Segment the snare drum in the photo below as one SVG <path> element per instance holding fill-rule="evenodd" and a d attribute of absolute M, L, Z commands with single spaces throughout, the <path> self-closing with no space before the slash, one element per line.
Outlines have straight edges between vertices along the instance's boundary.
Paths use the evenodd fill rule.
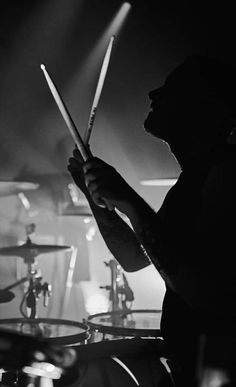
<path fill-rule="evenodd" d="M 160 310 L 149 310 L 144 309 L 140 310 L 131 310 L 126 312 L 120 311 L 102 313 L 91 315 L 87 318 L 86 323 L 90 329 L 90 342 L 94 342 L 129 337 L 161 337 L 160 326 L 161 315 L 162 311 Z"/>

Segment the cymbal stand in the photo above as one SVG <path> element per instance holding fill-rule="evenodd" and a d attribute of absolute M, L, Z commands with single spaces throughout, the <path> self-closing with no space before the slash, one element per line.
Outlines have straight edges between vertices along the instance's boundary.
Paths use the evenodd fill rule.
<path fill-rule="evenodd" d="M 9 290 L 22 284 L 28 281 L 29 282 L 29 286 L 27 290 L 23 296 L 20 306 L 20 311 L 24 318 L 28 318 L 33 319 L 37 318 L 37 301 L 43 293 L 44 300 L 43 301 L 44 308 L 48 306 L 48 300 L 52 293 L 52 288 L 50 284 L 46 282 L 41 283 L 42 279 L 41 273 L 34 269 L 32 262 L 26 262 L 28 267 L 27 270 L 27 276 L 26 276 L 12 284 L 4 288 L 4 290 Z M 30 309 L 30 313 L 26 314 L 23 310 L 24 304 L 25 303 L 27 308 Z"/>
<path fill-rule="evenodd" d="M 44 297 L 44 300 L 43 305 L 46 307 L 48 304 L 48 300 L 51 295 L 51 286 L 50 284 L 46 282 L 43 284 L 41 284 L 42 277 L 34 268 L 32 263 L 29 262 L 27 263 L 28 267 L 28 276 L 29 286 L 22 300 L 20 310 L 23 315 L 24 315 L 23 308 L 24 301 L 26 304 L 27 310 L 29 309 L 30 311 L 28 315 L 29 316 L 23 316 L 32 319 L 34 319 L 38 317 L 37 312 L 37 303 L 42 293 Z"/>
<path fill-rule="evenodd" d="M 37 264 L 35 260 L 37 252 L 29 249 L 29 251 L 24 257 L 24 261 L 27 266 L 27 275 L 21 279 L 10 285 L 3 290 L 9 290 L 25 282 L 29 281 L 29 286 L 26 292 L 23 296 L 20 306 L 20 312 L 24 318 L 34 319 L 38 317 L 37 314 L 37 302 L 42 293 L 44 298 L 43 304 L 45 308 L 48 304 L 48 300 L 52 293 L 52 288 L 50 284 L 46 282 L 42 284 L 42 278 L 41 273 L 34 269 L 34 265 Z M 35 224 L 33 223 L 26 226 L 26 233 L 27 237 L 26 244 L 33 244 L 29 236 L 34 233 L 35 229 Z M 25 303 L 27 310 L 27 315 L 23 309 Z"/>
<path fill-rule="evenodd" d="M 44 300 L 43 305 L 46 307 L 48 304 L 48 300 L 52 293 L 52 288 L 50 284 L 46 282 L 43 284 L 41 284 L 42 276 L 39 275 L 38 271 L 34 269 L 35 260 L 35 256 L 33 251 L 28 254 L 28 255 L 24 257 L 24 261 L 27 265 L 27 275 L 29 282 L 29 287 L 27 291 L 24 295 L 20 306 L 20 310 L 24 317 L 28 318 L 33 319 L 37 318 L 37 301 L 43 292 Z M 36 225 L 33 223 L 26 226 L 27 243 L 30 244 L 32 243 L 30 237 L 30 235 L 34 234 Z M 24 301 L 26 304 L 27 310 L 31 310 L 29 311 L 28 316 L 24 314 L 23 309 Z"/>

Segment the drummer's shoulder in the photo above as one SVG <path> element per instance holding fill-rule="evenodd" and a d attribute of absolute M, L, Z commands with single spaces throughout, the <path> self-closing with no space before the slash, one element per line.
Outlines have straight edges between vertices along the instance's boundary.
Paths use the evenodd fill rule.
<path fill-rule="evenodd" d="M 208 208 L 215 207 L 219 211 L 223 213 L 226 209 L 236 212 L 235 200 L 236 190 L 236 145 L 233 145 L 226 148 L 219 156 L 217 162 L 213 164 L 209 170 L 205 183 L 203 187 L 202 196 L 203 205 L 207 205 Z"/>

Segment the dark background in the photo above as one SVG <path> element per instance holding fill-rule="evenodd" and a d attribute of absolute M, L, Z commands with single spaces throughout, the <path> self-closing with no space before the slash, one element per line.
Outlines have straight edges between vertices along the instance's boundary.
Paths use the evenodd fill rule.
<path fill-rule="evenodd" d="M 40 67 L 41 62 L 45 64 L 62 94 L 81 134 L 85 131 L 106 44 L 93 62 L 92 71 L 87 68 L 86 61 L 122 3 L 117 0 L 43 0 L 39 1 L 25 0 L 1 1 L 0 48 L 0 180 L 18 180 L 39 182 L 41 187 L 48 186 L 54 193 L 63 190 L 63 183 L 69 179 L 66 170 L 67 160 L 73 148 L 73 142 L 48 89 Z M 132 6 L 125 23 L 115 40 L 110 63 L 101 98 L 91 139 L 91 148 L 94 154 L 117 167 L 136 188 L 140 189 L 140 180 L 150 178 L 172 177 L 178 175 L 179 168 L 166 145 L 152 138 L 143 131 L 142 125 L 149 108 L 148 91 L 162 84 L 166 76 L 187 54 L 196 53 L 218 56 L 227 62 L 235 64 L 235 13 L 232 4 L 228 2 L 156 1 L 131 1 Z"/>

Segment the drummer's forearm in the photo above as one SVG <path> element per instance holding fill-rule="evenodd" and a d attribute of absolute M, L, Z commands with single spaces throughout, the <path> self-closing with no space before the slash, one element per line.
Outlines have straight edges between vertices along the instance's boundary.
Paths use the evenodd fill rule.
<path fill-rule="evenodd" d="M 111 227 L 98 226 L 102 236 L 108 248 L 116 259 L 120 264 L 124 270 L 130 272 L 137 271 L 147 266 L 151 263 L 146 253 L 142 248 L 135 235 L 128 225 L 124 224 L 119 227 L 118 225 Z"/>
<path fill-rule="evenodd" d="M 130 272 L 139 270 L 149 265 L 150 261 L 147 256 L 147 255 L 138 241 L 134 232 L 124 220 L 114 211 L 110 211 L 105 208 L 99 207 L 90 200 L 89 199 L 89 203 L 97 224 L 100 232 L 108 248 L 117 261 L 119 262 L 123 269 Z"/>
<path fill-rule="evenodd" d="M 140 196 L 135 192 L 134 193 L 131 199 L 126 207 L 127 211 L 126 214 L 129 219 L 135 235 L 144 253 L 148 258 L 150 262 L 154 263 L 156 268 L 162 270 L 166 264 L 166 260 L 160 252 L 164 250 L 162 248 L 163 242 L 161 232 L 162 228 L 160 224 L 160 220 L 153 208 Z"/>
<path fill-rule="evenodd" d="M 125 213 L 131 224 L 132 228 L 129 227 L 114 210 L 110 211 L 95 204 L 89 196 L 88 199 L 100 231 L 109 249 L 121 265 L 127 271 L 137 271 L 147 266 L 152 262 L 158 270 L 163 270 L 167 263 L 165 258 L 159 254 L 162 243 L 157 215 L 153 208 L 136 192 L 132 189 L 132 194 L 126 202 Z"/>

